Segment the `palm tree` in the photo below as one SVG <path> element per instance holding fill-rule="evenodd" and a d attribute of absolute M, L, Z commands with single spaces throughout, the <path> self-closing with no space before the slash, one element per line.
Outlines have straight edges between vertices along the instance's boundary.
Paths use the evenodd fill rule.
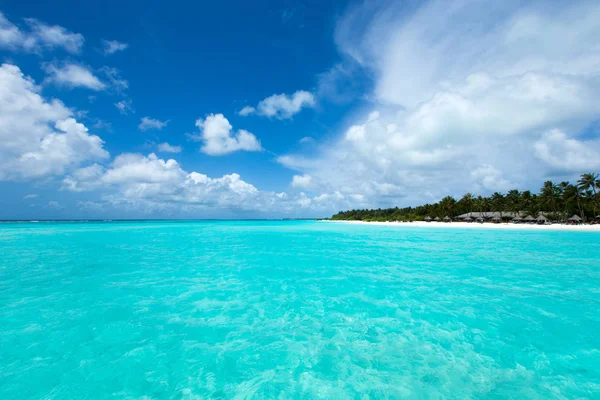
<path fill-rule="evenodd" d="M 592 201 L 592 203 L 596 203 L 594 207 L 594 215 L 597 215 L 598 210 L 600 207 L 600 199 L 598 199 L 597 188 L 600 189 L 600 185 L 599 174 L 595 173 L 587 173 L 582 175 L 578 181 L 578 187 L 581 191 L 586 193 L 590 193 L 589 197 Z"/>
<path fill-rule="evenodd" d="M 511 211 L 515 213 L 516 216 L 519 211 L 519 206 L 521 195 L 519 191 L 517 190 L 511 190 L 507 193 L 506 198 L 506 203 L 507 211 Z"/>
<path fill-rule="evenodd" d="M 529 210 L 528 209 L 531 204 L 532 200 L 532 196 L 531 191 L 527 190 L 521 193 L 519 205 L 519 211 Z"/>
<path fill-rule="evenodd" d="M 461 213 L 465 213 L 472 212 L 473 210 L 474 199 L 471 193 L 466 193 L 461 199 L 458 203 L 460 208 L 459 212 Z"/>
<path fill-rule="evenodd" d="M 558 202 L 560 197 L 560 193 L 558 187 L 554 185 L 552 181 L 546 181 L 541 189 L 541 196 L 543 203 L 546 207 L 546 211 L 551 211 L 556 215 Z"/>
<path fill-rule="evenodd" d="M 443 216 L 453 216 L 455 207 L 456 201 L 453 197 L 449 196 L 445 196 L 439 203 L 441 211 L 446 215 Z"/>
<path fill-rule="evenodd" d="M 491 198 L 491 202 L 492 208 L 494 212 L 498 212 L 500 213 L 500 217 L 502 220 L 502 213 L 504 210 L 505 204 L 505 200 L 504 196 L 500 193 L 496 192 L 492 194 Z"/>

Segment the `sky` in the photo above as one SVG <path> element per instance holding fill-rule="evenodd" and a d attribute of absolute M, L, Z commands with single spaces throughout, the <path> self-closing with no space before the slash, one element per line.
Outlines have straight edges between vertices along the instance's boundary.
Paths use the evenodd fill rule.
<path fill-rule="evenodd" d="M 502 1 L 475 0 L 387 1 L 299 1 L 143 2 L 1 1 L 0 13 L 0 219 L 231 218 L 324 217 L 343 209 L 406 206 L 435 202 L 447 195 L 458 197 L 467 192 L 482 195 L 512 189 L 537 191 L 545 180 L 576 180 L 580 173 L 600 171 L 600 4 L 596 1 Z"/>

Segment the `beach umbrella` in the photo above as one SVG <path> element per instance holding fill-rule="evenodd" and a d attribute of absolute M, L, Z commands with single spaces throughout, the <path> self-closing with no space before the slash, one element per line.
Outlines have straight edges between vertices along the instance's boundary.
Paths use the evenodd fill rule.
<path fill-rule="evenodd" d="M 578 215 L 574 215 L 567 220 L 569 221 L 580 222 L 582 220 Z"/>
<path fill-rule="evenodd" d="M 446 218 L 445 216 L 443 220 L 446 221 L 451 221 L 451 217 L 450 219 L 447 215 Z"/>
<path fill-rule="evenodd" d="M 423 219 L 428 222 L 432 220 L 432 218 L 428 216 L 427 216 Z"/>
<path fill-rule="evenodd" d="M 535 221 L 536 219 L 530 215 L 529 215 L 523 219 L 526 221 Z"/>
<path fill-rule="evenodd" d="M 439 222 L 440 220 L 440 218 L 439 217 L 435 217 L 434 220 L 435 221 Z"/>
<path fill-rule="evenodd" d="M 498 216 L 496 216 L 491 219 L 494 221 L 501 221 L 501 218 Z"/>
<path fill-rule="evenodd" d="M 513 221 L 521 221 L 522 219 L 521 217 L 517 215 L 518 216 L 513 217 Z"/>
<path fill-rule="evenodd" d="M 540 215 L 536 220 L 539 221 L 545 221 L 549 220 L 543 215 Z"/>

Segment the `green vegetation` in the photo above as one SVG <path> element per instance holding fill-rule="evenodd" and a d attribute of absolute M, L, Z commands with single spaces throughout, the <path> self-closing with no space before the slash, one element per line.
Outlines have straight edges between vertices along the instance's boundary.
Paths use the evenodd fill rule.
<path fill-rule="evenodd" d="M 477 196 L 467 193 L 459 201 L 449 195 L 436 203 L 413 207 L 366 210 L 353 210 L 340 212 L 332 216 L 331 220 L 395 221 L 408 221 L 423 220 L 426 216 L 443 218 L 447 216 L 453 218 L 459 215 L 470 212 L 509 212 L 519 211 L 525 214 L 536 216 L 542 211 L 550 220 L 559 221 L 566 221 L 568 217 L 575 214 L 587 221 L 593 220 L 600 213 L 600 183 L 599 174 L 588 173 L 582 175 L 576 184 L 571 184 L 567 181 L 556 184 L 550 181 L 545 182 L 539 193 L 534 194 L 529 191 L 512 190 L 504 194 L 497 192 L 488 197 Z"/>

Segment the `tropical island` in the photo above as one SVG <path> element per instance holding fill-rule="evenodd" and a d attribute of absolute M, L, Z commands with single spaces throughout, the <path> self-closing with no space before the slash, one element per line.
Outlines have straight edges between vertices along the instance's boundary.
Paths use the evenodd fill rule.
<path fill-rule="evenodd" d="M 486 197 L 467 193 L 458 200 L 448 195 L 436 203 L 404 208 L 370 209 L 341 211 L 331 217 L 330 220 L 347 221 L 381 222 L 394 221 L 402 222 L 423 221 L 442 221 L 449 222 L 457 220 L 468 222 L 507 222 L 512 221 L 518 223 L 560 223 L 579 224 L 584 223 L 595 224 L 600 223 L 600 173 L 586 173 L 574 184 L 565 181 L 557 184 L 551 181 L 545 181 L 538 194 L 530 191 L 509 190 L 506 194 L 498 192 Z"/>

